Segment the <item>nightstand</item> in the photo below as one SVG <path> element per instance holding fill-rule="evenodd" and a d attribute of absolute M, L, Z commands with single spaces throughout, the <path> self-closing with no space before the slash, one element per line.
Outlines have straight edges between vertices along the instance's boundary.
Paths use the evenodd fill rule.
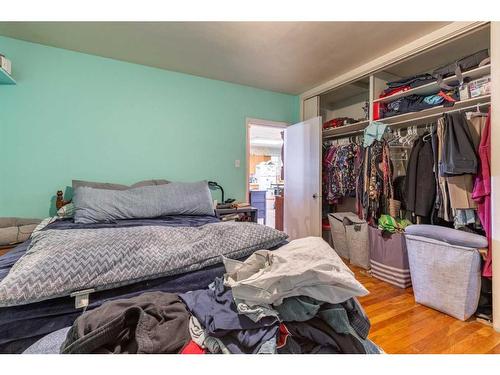
<path fill-rule="evenodd" d="M 216 216 L 223 221 L 229 221 L 233 220 L 236 221 L 257 222 L 257 215 L 258 209 L 250 206 L 249 207 L 237 208 L 228 208 L 216 209 Z"/>

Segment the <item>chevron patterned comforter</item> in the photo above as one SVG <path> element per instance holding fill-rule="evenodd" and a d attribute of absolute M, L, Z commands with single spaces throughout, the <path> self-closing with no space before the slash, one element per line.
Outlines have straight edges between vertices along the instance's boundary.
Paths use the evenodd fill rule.
<path fill-rule="evenodd" d="M 257 250 L 270 248 L 279 244 L 288 237 L 284 233 L 268 227 L 252 223 L 227 222 L 207 224 L 199 227 L 178 227 L 148 226 L 92 229 L 46 230 L 38 232 L 33 236 L 30 247 L 24 256 L 19 259 L 7 275 L 0 283 L 0 307 L 20 305 L 68 295 L 73 292 L 86 289 L 103 290 L 154 278 L 193 271 L 221 262 L 221 255 L 232 258 L 242 258 Z"/>

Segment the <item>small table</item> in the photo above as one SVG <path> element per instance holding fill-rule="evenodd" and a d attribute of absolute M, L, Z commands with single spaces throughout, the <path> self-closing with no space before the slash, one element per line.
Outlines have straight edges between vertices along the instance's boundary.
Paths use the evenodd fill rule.
<path fill-rule="evenodd" d="M 223 221 L 228 221 L 232 220 L 237 221 L 242 221 L 253 222 L 257 223 L 257 208 L 249 206 L 250 207 L 236 208 L 224 208 L 216 209 L 216 216 Z"/>

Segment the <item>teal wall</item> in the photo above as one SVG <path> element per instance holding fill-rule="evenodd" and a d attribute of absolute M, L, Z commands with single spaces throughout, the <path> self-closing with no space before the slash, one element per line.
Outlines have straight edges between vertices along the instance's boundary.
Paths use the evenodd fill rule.
<path fill-rule="evenodd" d="M 298 97 L 99 57 L 7 38 L 0 37 L 0 51 L 12 60 L 16 86 L 0 86 L 0 216 L 44 217 L 49 215 L 55 191 L 70 185 L 72 179 L 133 183 L 142 179 L 161 178 L 177 181 L 190 181 L 208 179 L 219 181 L 227 192 L 228 197 L 245 199 L 245 118 L 249 117 L 288 122 L 297 122 L 299 107 Z M 235 159 L 241 160 L 241 168 L 234 168 Z"/>

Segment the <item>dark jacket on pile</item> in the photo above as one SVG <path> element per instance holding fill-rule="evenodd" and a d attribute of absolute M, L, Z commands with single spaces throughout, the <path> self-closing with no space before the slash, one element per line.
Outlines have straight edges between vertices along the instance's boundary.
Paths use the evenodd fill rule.
<path fill-rule="evenodd" d="M 177 295 L 169 293 L 157 292 L 150 292 L 128 299 L 123 299 L 109 302 L 94 310 L 83 314 L 76 320 L 68 334 L 62 348 L 62 353 L 178 353 L 191 339 L 188 329 L 188 324 L 190 315 Z"/>
<path fill-rule="evenodd" d="M 406 182 L 406 209 L 418 216 L 427 217 L 431 215 L 435 200 L 436 190 L 436 180 L 434 174 L 434 159 L 431 139 L 425 142 L 421 136 L 415 143 L 411 151 L 408 163 Z"/>
<path fill-rule="evenodd" d="M 279 348 L 278 352 L 284 354 L 312 354 L 331 353 L 354 354 L 364 354 L 368 352 L 373 352 L 367 339 L 370 327 L 370 322 L 357 301 L 353 298 L 341 304 L 335 304 L 325 303 L 305 296 L 285 298 L 283 304 L 276 307 L 284 324 L 290 335 L 287 339 L 285 345 Z"/>
<path fill-rule="evenodd" d="M 218 338 L 232 354 L 246 354 L 257 353 L 263 344 L 275 341 L 278 334 L 279 323 L 276 317 L 272 316 L 266 316 L 256 322 L 244 315 L 239 314 L 233 296 L 231 289 L 224 286 L 222 278 L 216 278 L 214 282 L 210 285 L 208 289 L 191 291 L 180 295 L 189 310 L 198 320 L 205 329 L 206 335 Z"/>
<path fill-rule="evenodd" d="M 445 132 L 443 146 L 441 166 L 440 172 L 442 176 L 449 176 L 465 174 L 475 174 L 477 171 L 477 157 L 471 133 L 464 114 L 460 112 L 445 114 Z"/>

